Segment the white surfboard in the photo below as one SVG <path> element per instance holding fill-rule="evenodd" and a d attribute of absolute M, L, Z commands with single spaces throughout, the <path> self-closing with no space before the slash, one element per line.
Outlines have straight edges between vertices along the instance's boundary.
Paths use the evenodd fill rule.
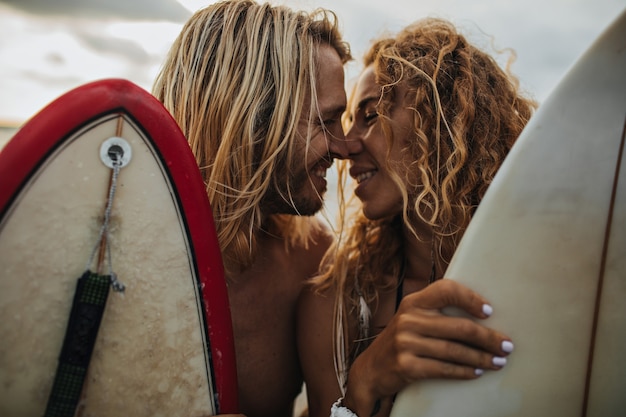
<path fill-rule="evenodd" d="M 0 152 L 0 416 L 201 416 L 236 411 L 237 392 L 233 337 L 222 261 L 209 204 L 200 173 L 185 138 L 165 108 L 146 91 L 125 80 L 105 80 L 85 85 L 65 94 L 32 118 Z M 105 276 L 113 271 L 125 288 L 124 292 L 109 291 L 99 324 L 93 325 L 92 295 L 81 297 L 91 310 L 77 314 L 71 313 L 78 279 L 87 269 Z M 103 240 L 100 236 L 108 201 L 111 201 L 108 232 Z M 85 348 L 86 328 L 96 330 L 95 344 Z M 111 153 L 119 151 L 120 167 L 115 178 Z M 77 357 L 87 357 L 86 366 L 73 363 Z M 78 371 L 83 372 L 86 367 L 86 376 L 77 380 Z"/>
<path fill-rule="evenodd" d="M 505 368 L 497 372 L 488 372 L 474 381 L 427 381 L 413 384 L 398 395 L 392 413 L 392 417 L 505 417 L 621 417 L 626 415 L 626 165 L 624 151 L 626 112 L 626 13 L 622 13 L 570 70 L 531 120 L 498 173 L 469 226 L 445 276 L 461 282 L 487 297 L 494 307 L 494 314 L 485 324 L 503 331 L 512 337 L 516 348 Z"/>

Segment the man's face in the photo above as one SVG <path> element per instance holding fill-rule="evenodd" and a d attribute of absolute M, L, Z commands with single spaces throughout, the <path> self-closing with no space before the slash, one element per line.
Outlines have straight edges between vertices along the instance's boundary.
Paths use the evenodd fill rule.
<path fill-rule="evenodd" d="M 341 118 L 347 102 L 344 84 L 344 68 L 338 53 L 330 45 L 321 45 L 317 55 L 318 76 L 316 85 L 317 101 L 317 108 L 309 109 L 310 97 L 306 99 L 298 129 L 295 166 L 288 183 L 289 191 L 287 189 L 287 181 L 280 181 L 282 198 L 274 188 L 270 189 L 264 200 L 267 206 L 266 212 L 274 214 L 282 213 L 287 214 L 312 215 L 321 209 L 323 202 L 322 197 L 327 188 L 326 171 L 332 164 L 334 158 L 347 158 L 347 152 Z M 307 147 L 306 136 L 311 138 Z"/>

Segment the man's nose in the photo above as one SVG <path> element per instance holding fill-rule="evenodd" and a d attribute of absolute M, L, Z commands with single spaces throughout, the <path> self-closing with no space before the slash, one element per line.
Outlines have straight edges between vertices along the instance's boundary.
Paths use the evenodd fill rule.
<path fill-rule="evenodd" d="M 330 155 L 334 158 L 339 159 L 347 159 L 349 156 L 349 151 L 346 142 L 346 138 L 342 128 L 341 131 L 334 135 L 330 137 L 328 141 L 329 151 Z"/>

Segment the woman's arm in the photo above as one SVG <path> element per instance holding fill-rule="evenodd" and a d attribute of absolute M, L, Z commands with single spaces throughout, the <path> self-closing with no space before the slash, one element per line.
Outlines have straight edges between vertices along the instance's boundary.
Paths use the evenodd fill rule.
<path fill-rule="evenodd" d="M 370 417 L 377 401 L 382 401 L 383 409 L 379 415 L 389 413 L 390 398 L 411 382 L 422 379 L 440 378 L 457 379 L 474 379 L 479 377 L 484 370 L 498 370 L 506 363 L 506 356 L 514 349 L 510 339 L 501 333 L 483 326 L 467 318 L 444 316 L 439 309 L 455 305 L 478 319 L 488 318 L 492 311 L 484 297 L 451 280 L 440 280 L 423 290 L 410 294 L 404 298 L 397 312 L 386 327 L 363 353 L 357 357 L 349 372 L 346 395 L 342 404 L 361 417 Z M 321 316 L 320 321 L 330 319 Z"/>

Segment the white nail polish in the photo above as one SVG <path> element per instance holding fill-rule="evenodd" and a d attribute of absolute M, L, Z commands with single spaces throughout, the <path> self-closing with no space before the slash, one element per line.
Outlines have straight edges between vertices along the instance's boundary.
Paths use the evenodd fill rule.
<path fill-rule="evenodd" d="M 483 313 L 488 316 L 490 316 L 493 312 L 493 308 L 488 304 L 483 304 L 482 309 Z"/>
<path fill-rule="evenodd" d="M 477 376 L 479 376 L 483 375 L 484 372 L 483 369 L 477 368 L 474 370 L 474 374 Z"/>
<path fill-rule="evenodd" d="M 507 362 L 507 359 L 503 357 L 494 357 L 492 360 L 493 365 L 498 366 L 505 366 Z"/>
<path fill-rule="evenodd" d="M 504 352 L 509 353 L 513 352 L 514 348 L 514 346 L 512 342 L 508 341 L 503 341 L 501 347 Z"/>

